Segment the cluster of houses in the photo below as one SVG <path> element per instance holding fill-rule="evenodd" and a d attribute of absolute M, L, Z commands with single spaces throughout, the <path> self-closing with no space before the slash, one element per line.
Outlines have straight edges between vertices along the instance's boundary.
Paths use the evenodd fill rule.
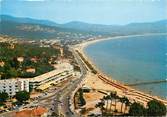
<path fill-rule="evenodd" d="M 12 42 L 16 42 L 18 40 L 14 37 L 13 37 L 6 35 L 0 35 L 0 42 L 8 42 L 6 41 L 10 42 L 8 41 Z"/>

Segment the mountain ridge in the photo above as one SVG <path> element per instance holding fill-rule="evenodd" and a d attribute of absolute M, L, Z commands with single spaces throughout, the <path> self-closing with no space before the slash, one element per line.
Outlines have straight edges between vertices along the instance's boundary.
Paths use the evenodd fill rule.
<path fill-rule="evenodd" d="M 35 37 L 42 38 L 44 37 L 48 39 L 49 38 L 53 38 L 57 36 L 57 37 L 66 39 L 66 38 L 70 36 L 72 40 L 74 38 L 76 39 L 82 37 L 80 36 L 84 37 L 86 34 L 85 38 L 92 37 L 87 35 L 93 35 L 95 36 L 98 35 L 110 36 L 127 35 L 131 35 L 149 33 L 166 33 L 167 31 L 167 19 L 153 22 L 133 23 L 132 23 L 125 25 L 111 25 L 95 24 L 91 24 L 83 22 L 78 21 L 74 21 L 63 24 L 59 24 L 52 21 L 46 20 L 41 20 L 29 18 L 21 18 L 5 15 L 0 15 L 1 18 L 0 23 L 1 28 L 0 30 L 0 34 L 4 34 L 9 35 L 26 38 L 31 38 Z"/>
<path fill-rule="evenodd" d="M 1 20 L 12 21 L 19 23 L 33 23 L 31 24 L 35 23 L 34 24 L 40 23 L 38 24 L 43 24 L 51 26 L 51 25 L 54 26 L 58 25 L 58 24 L 54 22 L 49 20 L 44 20 L 46 19 L 42 20 L 44 19 L 37 19 L 25 17 L 16 17 L 9 15 L 0 15 L 0 18 Z"/>
<path fill-rule="evenodd" d="M 32 22 L 36 23 L 37 22 L 43 24 L 45 23 L 47 26 L 47 23 L 50 27 L 51 25 L 54 26 L 66 25 L 73 24 L 81 24 L 94 25 L 109 26 L 125 26 L 135 24 L 142 24 L 151 23 L 155 23 L 162 22 L 167 23 L 167 19 L 163 19 L 154 21 L 147 22 L 149 21 L 145 22 L 134 22 L 126 24 L 120 25 L 122 24 L 102 24 L 94 23 L 90 23 L 79 21 L 76 20 L 65 23 L 57 23 L 54 21 L 46 19 L 38 19 L 26 17 L 17 17 L 9 15 L 3 14 L 1 14 L 0 17 L 0 19 L 8 19 L 10 22 L 10 20 L 13 21 L 10 19 L 15 19 L 16 22 L 16 19 L 19 24 L 19 22 L 22 23 L 34 23 Z M 20 19 L 22 20 L 19 20 Z"/>

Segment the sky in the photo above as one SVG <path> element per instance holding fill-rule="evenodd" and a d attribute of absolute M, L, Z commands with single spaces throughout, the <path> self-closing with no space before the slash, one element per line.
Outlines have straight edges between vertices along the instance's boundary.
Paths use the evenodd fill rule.
<path fill-rule="evenodd" d="M 137 22 L 149 22 L 167 19 L 167 0 L 0 0 L 1 9 L 0 10 L 0 14 L 6 14 L 19 17 L 27 17 L 39 19 L 46 19 L 54 21 L 58 23 L 66 23 L 72 21 L 79 21 L 96 24 L 106 24 L 110 25 L 117 24 L 125 24 Z"/>

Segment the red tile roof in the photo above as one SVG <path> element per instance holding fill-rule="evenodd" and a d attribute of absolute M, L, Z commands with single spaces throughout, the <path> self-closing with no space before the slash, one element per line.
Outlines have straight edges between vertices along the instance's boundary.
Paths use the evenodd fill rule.
<path fill-rule="evenodd" d="M 16 116 L 14 117 L 39 117 L 45 113 L 47 113 L 47 109 L 42 107 L 38 107 L 34 108 L 30 110 L 29 109 L 20 111 L 21 112 L 16 112 Z"/>

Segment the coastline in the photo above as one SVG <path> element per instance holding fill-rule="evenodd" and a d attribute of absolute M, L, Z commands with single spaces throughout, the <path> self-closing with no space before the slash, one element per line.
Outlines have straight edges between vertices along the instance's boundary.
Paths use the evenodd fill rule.
<path fill-rule="evenodd" d="M 116 84 L 121 87 L 127 88 L 127 91 L 130 92 L 135 92 L 135 93 L 140 95 L 141 96 L 145 96 L 142 98 L 149 99 L 147 98 L 152 99 L 156 99 L 163 102 L 166 106 L 167 104 L 167 100 L 157 96 L 153 96 L 137 89 L 135 89 L 129 86 L 125 86 L 123 83 L 119 83 L 121 82 L 113 79 L 112 80 L 112 76 L 109 76 L 104 73 L 100 70 L 99 69 L 91 60 L 86 54 L 84 50 L 85 48 L 91 44 L 97 43 L 97 42 L 109 40 L 116 39 L 126 38 L 130 37 L 145 36 L 157 35 L 161 35 L 165 34 L 166 35 L 167 33 L 161 33 L 159 34 L 152 34 L 136 35 L 122 36 L 110 37 L 101 39 L 97 39 L 89 41 L 76 45 L 75 49 L 79 51 L 90 64 L 97 70 L 98 74 L 100 74 L 104 79 L 104 83 L 106 80 L 106 83 L 111 81 L 112 82 Z M 131 98 L 135 100 L 135 99 L 132 95 Z M 99 79 L 99 77 L 96 78 Z M 103 85 L 105 84 L 100 84 Z M 109 82 L 108 84 L 110 84 Z"/>
<path fill-rule="evenodd" d="M 145 34 L 139 35 L 134 35 L 120 36 L 111 37 L 103 38 L 96 39 L 89 41 L 87 41 L 77 45 L 78 47 L 79 45 L 80 50 L 81 48 L 83 52 L 85 48 L 91 44 L 97 43 L 98 42 L 110 40 L 117 39 L 122 39 L 120 38 L 124 39 L 123 38 L 135 37 L 146 36 L 150 36 L 163 35 L 167 35 L 167 33 L 149 33 Z"/>
<path fill-rule="evenodd" d="M 96 39 L 89 41 L 84 42 L 76 45 L 75 49 L 77 49 L 80 53 L 81 51 L 82 56 L 83 55 L 86 60 L 88 60 L 89 63 L 100 73 L 107 77 L 110 77 L 113 81 L 114 79 L 111 78 L 113 76 L 110 76 L 105 73 L 96 66 L 94 62 L 93 64 L 93 62 L 85 52 L 85 48 L 92 44 L 98 43 L 98 42 L 110 40 L 121 39 L 132 37 L 148 36 L 152 36 L 156 35 L 154 36 L 159 35 L 167 35 L 167 33 L 149 33 L 145 34 L 139 35 L 134 35 L 120 36 L 110 37 L 104 38 Z M 116 79 L 115 81 L 117 81 Z"/>

